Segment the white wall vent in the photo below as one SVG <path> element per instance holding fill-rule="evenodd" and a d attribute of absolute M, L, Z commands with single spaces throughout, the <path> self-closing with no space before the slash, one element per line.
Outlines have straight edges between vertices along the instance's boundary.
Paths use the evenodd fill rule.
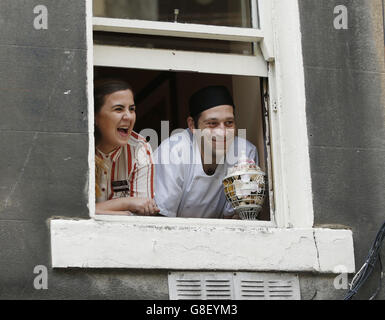
<path fill-rule="evenodd" d="M 168 280 L 170 300 L 234 300 L 300 300 L 300 293 L 299 280 L 297 274 L 273 273 L 237 272 L 169 272 Z"/>

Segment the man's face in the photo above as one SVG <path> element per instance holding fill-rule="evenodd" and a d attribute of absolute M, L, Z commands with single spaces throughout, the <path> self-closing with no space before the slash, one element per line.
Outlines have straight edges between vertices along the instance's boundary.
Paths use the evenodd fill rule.
<path fill-rule="evenodd" d="M 233 141 L 236 127 L 235 128 L 234 110 L 233 106 L 227 105 L 221 105 L 209 109 L 202 112 L 197 124 L 195 127 L 201 130 L 203 145 L 205 153 L 210 152 L 217 160 L 224 155 Z"/>

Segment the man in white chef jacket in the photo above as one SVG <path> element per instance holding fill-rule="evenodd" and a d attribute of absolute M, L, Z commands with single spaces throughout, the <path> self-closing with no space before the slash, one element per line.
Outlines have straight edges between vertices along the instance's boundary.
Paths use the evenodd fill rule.
<path fill-rule="evenodd" d="M 154 153 L 155 169 L 155 200 L 160 210 L 160 214 L 169 217 L 210 218 L 230 218 L 235 217 L 233 209 L 225 197 L 222 181 L 227 174 L 229 168 L 235 164 L 242 151 L 246 152 L 247 156 L 258 164 L 258 154 L 255 146 L 247 140 L 236 135 L 236 129 L 234 113 L 235 107 L 230 93 L 225 86 L 210 86 L 201 89 L 192 95 L 189 101 L 189 107 L 190 115 L 187 119 L 188 129 L 174 135 L 163 141 Z"/>

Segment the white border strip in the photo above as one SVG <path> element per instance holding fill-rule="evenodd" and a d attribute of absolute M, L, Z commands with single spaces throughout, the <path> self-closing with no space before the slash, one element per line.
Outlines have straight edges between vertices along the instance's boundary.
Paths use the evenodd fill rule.
<path fill-rule="evenodd" d="M 124 33 L 139 34 L 157 36 L 165 36 L 191 38 L 234 41 L 247 42 L 258 42 L 264 39 L 262 30 L 250 28 L 231 27 L 180 23 L 137 20 L 108 18 L 94 17 L 93 20 L 93 31 L 100 31 L 117 32 Z"/>
<path fill-rule="evenodd" d="M 131 223 L 112 222 L 89 220 L 51 220 L 52 267 L 57 268 L 79 267 L 84 268 L 116 268 L 190 270 L 228 270 L 281 271 L 339 273 L 342 267 L 350 273 L 355 271 L 352 234 L 351 230 L 309 229 L 289 229 L 267 228 L 249 225 L 245 226 L 242 222 L 238 224 L 220 224 L 194 223 L 193 219 L 163 218 L 134 218 Z"/>
<path fill-rule="evenodd" d="M 180 71 L 186 71 L 208 73 L 252 76 L 267 77 L 267 63 L 260 54 L 256 56 L 245 56 L 239 55 L 193 52 L 173 50 L 135 48 L 103 45 L 94 45 L 94 62 L 95 66 L 101 66 L 157 70 Z"/>
<path fill-rule="evenodd" d="M 86 0 L 85 4 L 86 6 L 86 26 L 87 48 L 87 89 L 88 111 L 88 131 L 89 147 L 88 162 L 89 166 L 88 181 L 88 205 L 90 217 L 95 217 L 95 152 L 94 129 L 94 105 L 93 88 L 94 76 L 93 45 L 93 41 L 92 20 L 93 16 L 92 7 L 92 0 Z"/>

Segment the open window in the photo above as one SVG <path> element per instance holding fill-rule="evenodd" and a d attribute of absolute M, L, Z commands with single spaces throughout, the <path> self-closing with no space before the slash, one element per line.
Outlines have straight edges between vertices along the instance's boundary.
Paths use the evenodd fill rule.
<path fill-rule="evenodd" d="M 302 57 L 298 1 L 264 0 L 237 1 L 213 0 L 141 0 L 133 1 L 104 0 L 87 0 L 88 81 L 89 113 L 89 202 L 91 219 L 81 220 L 51 219 L 52 267 L 57 268 L 80 267 L 185 270 L 231 270 L 339 273 L 337 266 L 344 266 L 347 272 L 354 272 L 354 254 L 351 230 L 314 228 L 314 219 L 307 128 L 304 68 Z M 239 125 L 258 132 L 248 137 L 258 148 L 264 163 L 259 162 L 269 176 L 269 221 L 252 221 L 225 219 L 187 219 L 183 218 L 94 216 L 94 198 L 93 83 L 94 76 L 117 72 L 139 77 L 137 92 L 143 113 L 139 115 L 136 130 L 151 126 L 156 128 L 163 117 L 170 120 L 173 128 L 185 121 L 184 99 L 198 82 L 221 81 L 226 84 L 241 107 L 237 109 Z M 160 107 L 159 117 L 152 122 L 146 111 Z M 128 11 L 119 6 L 128 4 L 134 8 Z M 189 8 L 174 6 L 181 3 L 189 3 Z M 134 16 L 120 16 L 126 12 L 135 12 Z M 229 7 L 236 2 L 237 8 Z"/>
<path fill-rule="evenodd" d="M 269 172 L 271 171 L 269 146 L 265 143 L 269 135 L 269 127 L 268 114 L 263 95 L 263 86 L 267 77 L 267 62 L 262 53 L 260 43 L 264 39 L 258 15 L 258 2 L 254 0 L 231 1 L 205 0 L 183 1 L 122 1 L 94 0 L 93 5 L 94 78 L 113 78 L 134 79 L 131 83 L 136 94 L 137 118 L 134 130 L 139 133 L 145 133 L 148 129 L 157 131 L 158 141 L 149 141 L 154 151 L 162 140 L 161 121 L 169 121 L 169 133 L 176 129 L 187 128 L 188 100 L 192 93 L 207 85 L 225 85 L 232 94 L 236 107 L 236 120 L 238 129 L 246 129 L 247 134 L 246 138 L 258 148 L 259 165 L 268 178 L 264 206 L 258 220 L 273 222 L 275 217 L 270 209 L 273 198 L 273 187 Z"/>
<path fill-rule="evenodd" d="M 268 157 L 266 141 L 268 126 L 267 115 L 264 110 L 261 88 L 263 81 L 258 77 L 217 74 L 146 70 L 121 68 L 101 67 L 96 66 L 94 72 L 95 78 L 109 78 L 113 77 L 125 79 L 135 79 L 132 84 L 136 97 L 136 122 L 134 130 L 146 138 L 154 151 L 162 141 L 175 130 L 187 128 L 188 106 L 188 100 L 192 93 L 203 87 L 210 85 L 225 85 L 232 94 L 236 106 L 235 115 L 238 129 L 246 129 L 246 138 L 257 147 L 259 158 L 259 165 L 264 172 L 268 173 Z M 269 195 L 267 191 L 263 209 L 259 216 L 259 220 L 271 221 Z M 156 135 L 147 135 L 148 131 L 156 130 Z M 167 136 L 161 128 L 162 122 L 166 129 Z"/>

